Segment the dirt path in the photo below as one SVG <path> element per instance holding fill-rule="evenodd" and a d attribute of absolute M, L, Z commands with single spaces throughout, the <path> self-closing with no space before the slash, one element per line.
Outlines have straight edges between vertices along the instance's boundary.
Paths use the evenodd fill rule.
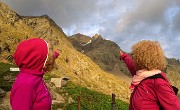
<path fill-rule="evenodd" d="M 10 92 L 7 92 L 5 97 L 3 98 L 1 103 L 0 106 L 2 110 L 11 110 L 10 103 Z"/>

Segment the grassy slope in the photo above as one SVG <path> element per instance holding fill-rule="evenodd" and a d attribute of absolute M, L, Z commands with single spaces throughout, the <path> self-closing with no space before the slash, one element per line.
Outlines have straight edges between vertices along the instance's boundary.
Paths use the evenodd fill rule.
<path fill-rule="evenodd" d="M 60 108 L 64 110 L 77 110 L 78 106 L 78 96 L 80 96 L 80 105 L 81 110 L 110 110 L 112 106 L 111 103 L 111 96 L 100 93 L 96 91 L 90 90 L 84 87 L 82 87 L 72 83 L 73 82 L 68 82 L 68 84 L 63 88 L 57 89 L 57 93 L 58 92 L 61 94 L 68 94 L 68 97 L 72 97 L 73 101 L 72 103 L 68 103 L 68 99 L 64 104 L 54 104 L 52 108 L 54 110 L 58 110 L 56 109 Z M 128 108 L 128 104 L 119 99 L 116 99 L 116 109 L 119 110 L 127 110 Z"/>
<path fill-rule="evenodd" d="M 67 109 L 68 110 L 76 110 L 77 106 L 77 98 L 79 95 L 81 99 L 80 104 L 81 102 L 81 110 L 110 110 L 111 108 L 111 96 L 107 95 L 105 95 L 101 93 L 87 89 L 88 88 L 78 86 L 71 84 L 64 88 L 67 90 L 69 94 L 75 101 L 74 103 L 70 104 L 66 107 Z M 128 108 L 128 104 L 118 99 L 116 101 L 116 106 L 117 110 L 127 110 Z"/>

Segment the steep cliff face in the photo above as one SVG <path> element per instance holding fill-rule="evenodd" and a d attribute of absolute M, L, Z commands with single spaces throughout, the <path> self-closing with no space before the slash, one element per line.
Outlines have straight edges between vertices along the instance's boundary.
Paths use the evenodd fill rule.
<path fill-rule="evenodd" d="M 46 15 L 37 17 L 29 17 L 21 16 L 12 11 L 8 6 L 0 2 L 0 14 L 1 12 L 0 19 L 0 45 L 1 49 L 0 57 L 0 61 L 6 62 L 13 63 L 13 58 L 12 56 L 14 52 L 16 45 L 22 40 L 34 37 L 38 37 L 42 38 L 46 40 L 51 44 L 52 44 L 52 50 L 57 48 L 61 50 L 60 56 L 57 60 L 57 69 L 55 69 L 49 74 L 56 76 L 56 77 L 67 76 L 72 82 L 88 88 L 94 90 L 107 94 L 111 95 L 112 92 L 116 94 L 117 96 L 118 97 L 125 101 L 128 101 L 129 96 L 129 92 L 128 85 L 114 76 L 100 69 L 98 65 L 95 63 L 88 57 L 77 51 L 69 41 L 68 39 L 61 28 L 55 24 L 55 22 Z"/>

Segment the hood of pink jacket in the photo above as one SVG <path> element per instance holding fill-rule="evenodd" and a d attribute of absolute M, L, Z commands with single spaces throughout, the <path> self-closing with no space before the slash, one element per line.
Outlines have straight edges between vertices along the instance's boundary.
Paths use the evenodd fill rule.
<path fill-rule="evenodd" d="M 19 43 L 14 54 L 14 59 L 17 66 L 21 69 L 28 69 L 37 71 L 41 72 L 42 71 L 46 60 L 48 55 L 48 45 L 46 41 L 42 39 L 38 38 L 31 38 L 31 39 L 23 41 Z"/>

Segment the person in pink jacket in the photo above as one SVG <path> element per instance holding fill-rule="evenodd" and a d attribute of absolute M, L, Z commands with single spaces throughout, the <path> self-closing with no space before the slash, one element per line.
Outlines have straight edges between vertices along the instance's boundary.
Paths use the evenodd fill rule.
<path fill-rule="evenodd" d="M 10 102 L 12 109 L 13 110 L 51 110 L 51 97 L 47 87 L 46 86 L 44 81 L 43 80 L 43 75 L 45 74 L 46 64 L 46 60 L 48 63 L 49 49 L 48 44 L 45 40 L 38 38 L 33 38 L 26 40 L 19 43 L 14 54 L 14 59 L 16 64 L 20 69 L 20 71 L 16 78 L 16 79 L 12 87 L 10 97 Z M 59 55 L 58 51 L 54 53 L 54 57 L 53 59 L 57 58 Z"/>
<path fill-rule="evenodd" d="M 133 77 L 132 80 L 130 88 L 132 91 L 131 95 L 130 100 L 129 110 L 180 110 L 180 103 L 177 96 L 175 94 L 167 78 L 166 77 L 165 73 L 161 72 L 163 71 L 166 65 L 166 59 L 162 49 L 160 45 L 157 41 L 144 40 L 139 42 L 132 46 L 132 49 L 131 54 L 132 58 L 127 54 L 120 51 L 120 60 L 124 61 Z M 155 78 L 155 76 L 162 76 L 162 78 Z"/>

